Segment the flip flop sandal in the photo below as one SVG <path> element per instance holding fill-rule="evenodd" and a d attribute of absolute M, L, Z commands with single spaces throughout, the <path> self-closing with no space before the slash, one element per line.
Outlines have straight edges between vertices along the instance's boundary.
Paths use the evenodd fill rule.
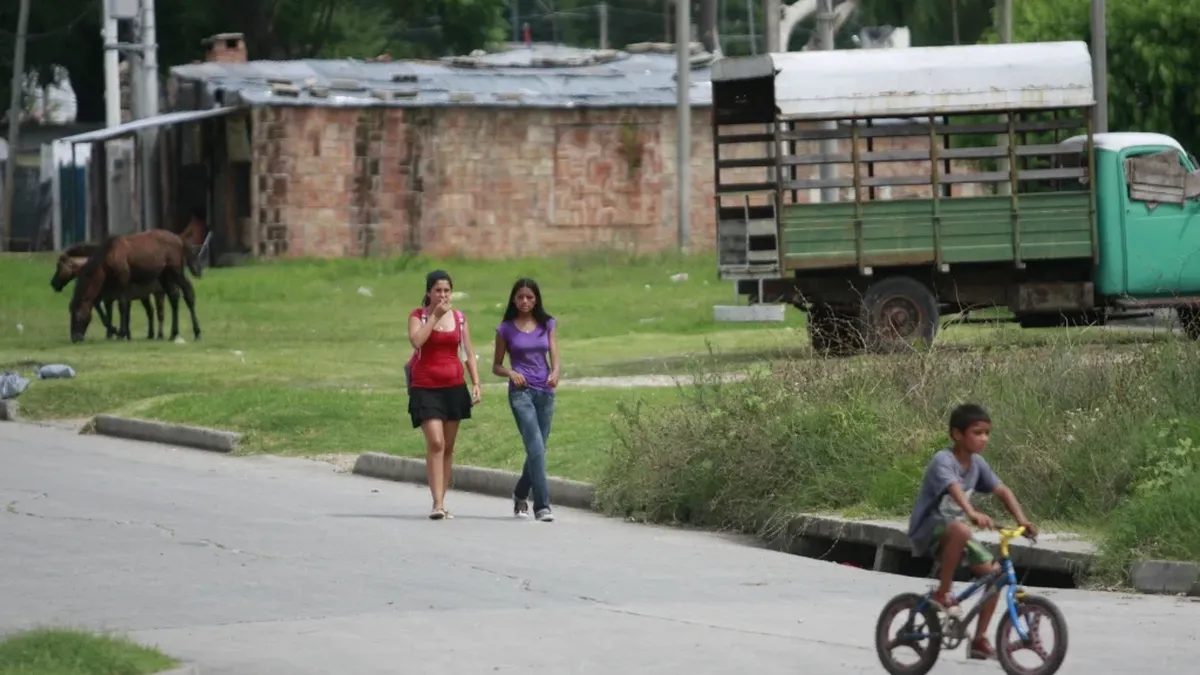
<path fill-rule="evenodd" d="M 989 643 L 984 643 L 982 648 L 973 643 L 969 650 L 969 658 L 976 660 L 991 660 L 996 659 L 996 653 Z"/>
<path fill-rule="evenodd" d="M 454 517 L 449 510 L 444 510 L 444 515 L 445 519 L 454 519 Z"/>
<path fill-rule="evenodd" d="M 447 517 L 448 515 L 444 510 L 440 509 L 434 509 L 429 515 L 430 520 L 440 520 Z"/>

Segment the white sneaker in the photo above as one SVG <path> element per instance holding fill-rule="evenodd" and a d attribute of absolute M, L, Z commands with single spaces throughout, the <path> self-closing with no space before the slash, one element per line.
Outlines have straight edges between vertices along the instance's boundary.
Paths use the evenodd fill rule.
<path fill-rule="evenodd" d="M 549 507 L 536 512 L 535 517 L 537 521 L 544 522 L 551 522 L 555 519 Z"/>

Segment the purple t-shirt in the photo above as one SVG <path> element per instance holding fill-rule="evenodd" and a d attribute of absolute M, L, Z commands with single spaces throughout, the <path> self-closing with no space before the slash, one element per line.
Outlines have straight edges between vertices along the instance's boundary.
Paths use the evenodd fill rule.
<path fill-rule="evenodd" d="M 548 357 L 550 343 L 550 333 L 556 325 L 555 319 L 550 319 L 545 326 L 538 324 L 528 333 L 519 330 L 512 321 L 504 321 L 497 328 L 497 332 L 505 341 L 509 357 L 510 369 L 521 374 L 525 379 L 528 388 L 548 392 L 553 390 L 547 385 L 550 369 Z M 510 380 L 510 389 L 514 388 Z"/>

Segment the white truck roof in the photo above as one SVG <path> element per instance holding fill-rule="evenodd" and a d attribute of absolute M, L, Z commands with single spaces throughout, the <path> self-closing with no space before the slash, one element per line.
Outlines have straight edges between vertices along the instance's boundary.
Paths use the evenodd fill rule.
<path fill-rule="evenodd" d="M 791 52 L 718 59 L 713 65 L 711 78 L 714 83 L 774 76 L 775 100 L 780 116 L 793 119 L 814 118 L 908 116 L 932 113 L 998 112 L 1008 110 L 1091 106 L 1094 102 L 1091 60 L 1087 45 L 1081 41 L 931 47 Z"/>
<path fill-rule="evenodd" d="M 1131 147 L 1144 146 L 1163 146 L 1170 147 L 1182 152 L 1186 152 L 1182 145 L 1174 138 L 1165 134 L 1149 132 L 1109 132 L 1105 133 L 1094 133 L 1093 142 L 1098 149 L 1117 152 Z M 1076 135 L 1061 142 L 1065 145 L 1082 145 L 1086 143 L 1087 135 Z"/>

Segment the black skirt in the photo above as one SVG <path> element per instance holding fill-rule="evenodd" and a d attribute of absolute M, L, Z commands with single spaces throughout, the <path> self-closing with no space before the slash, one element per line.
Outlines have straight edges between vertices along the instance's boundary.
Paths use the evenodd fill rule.
<path fill-rule="evenodd" d="M 424 420 L 438 419 L 445 421 L 457 421 L 471 418 L 472 401 L 470 393 L 464 382 L 463 384 L 442 388 L 430 388 L 410 387 L 409 392 L 409 412 L 412 420 L 413 428 L 419 428 Z"/>

